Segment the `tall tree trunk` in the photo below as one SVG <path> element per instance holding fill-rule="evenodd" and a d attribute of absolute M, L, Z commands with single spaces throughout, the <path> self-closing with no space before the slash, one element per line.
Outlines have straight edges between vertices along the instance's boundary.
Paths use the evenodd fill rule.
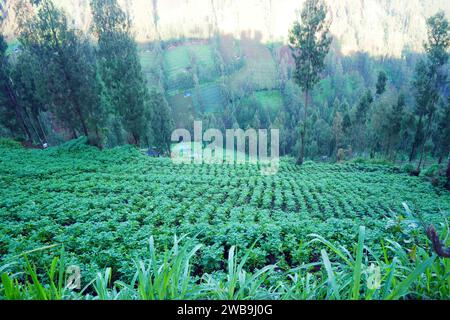
<path fill-rule="evenodd" d="M 23 111 L 25 115 L 25 118 L 29 120 L 30 125 L 38 139 L 40 144 L 43 145 L 43 140 L 42 140 L 40 135 L 33 122 L 33 116 L 29 114 L 26 108 L 23 108 Z"/>
<path fill-rule="evenodd" d="M 12 88 L 8 82 L 6 85 L 6 89 L 10 100 L 13 105 L 16 118 L 17 121 L 22 128 L 27 137 L 28 141 L 33 142 L 32 136 L 30 131 L 28 127 L 25 122 L 24 118 L 17 101 L 15 94 L 12 89 Z"/>
<path fill-rule="evenodd" d="M 297 159 L 297 163 L 298 165 L 302 165 L 304 161 L 305 140 L 306 133 L 307 115 L 307 110 L 309 101 L 308 97 L 309 93 L 309 91 L 307 88 L 305 91 L 304 116 L 303 127 L 303 129 L 301 133 L 301 144 L 299 158 Z"/>
<path fill-rule="evenodd" d="M 89 132 L 84 118 L 82 114 L 81 110 L 78 105 L 78 101 L 75 101 L 76 105 L 76 112 L 78 116 L 81 123 L 84 135 L 87 137 L 89 136 Z M 72 92 L 72 90 L 69 91 Z M 72 93 L 71 96 L 73 96 Z"/>
<path fill-rule="evenodd" d="M 35 118 L 38 124 L 39 128 L 41 132 L 45 142 L 47 143 L 48 142 L 46 134 L 44 129 L 42 125 L 42 123 L 39 117 L 39 115 L 35 115 Z"/>
<path fill-rule="evenodd" d="M 421 147 L 421 153 L 419 163 L 417 167 L 417 171 L 419 171 L 423 161 L 425 145 L 428 138 L 429 133 L 431 129 L 431 125 L 433 116 L 432 113 L 429 117 L 426 131 L 424 135 Z"/>
<path fill-rule="evenodd" d="M 99 129 L 97 125 L 95 125 L 95 129 L 96 141 L 97 139 L 96 143 L 95 143 L 98 148 L 103 149 L 103 146 L 101 136 Z"/>
<path fill-rule="evenodd" d="M 418 139 L 419 129 L 421 126 L 422 120 L 422 116 L 420 116 L 417 129 L 416 130 L 415 136 L 413 142 L 412 149 L 409 158 L 409 162 L 412 162 L 416 154 L 416 152 L 418 145 Z"/>
<path fill-rule="evenodd" d="M 396 149 L 393 154 L 393 163 L 395 164 L 396 163 L 397 155 L 398 150 Z"/>
<path fill-rule="evenodd" d="M 17 105 L 15 105 L 14 108 L 16 116 L 17 121 L 19 122 L 27 137 L 28 141 L 33 142 L 33 139 L 30 131 L 24 120 L 24 119 Z"/>
<path fill-rule="evenodd" d="M 39 141 L 40 144 L 43 145 L 46 139 L 45 140 L 45 135 L 40 124 L 38 117 L 32 110 L 30 115 L 26 108 L 23 108 L 23 111 L 25 115 L 25 118 L 29 120 L 29 123 Z M 39 128 L 37 130 L 36 127 L 36 122 L 39 126 Z M 44 137 L 44 141 L 41 137 L 41 133 L 42 133 L 42 137 Z"/>
<path fill-rule="evenodd" d="M 135 145 L 139 147 L 139 142 L 140 138 L 139 140 L 139 135 L 138 135 L 133 132 L 132 135 L 134 142 Z"/>
<path fill-rule="evenodd" d="M 392 137 L 393 136 L 389 135 L 387 148 L 386 153 L 386 157 L 389 159 L 393 158 L 392 157 L 391 147 L 392 141 Z"/>
<path fill-rule="evenodd" d="M 51 26 L 50 27 L 53 39 L 55 42 L 56 48 L 58 52 L 59 61 L 60 61 L 65 80 L 66 80 L 69 92 L 69 96 L 71 101 L 75 104 L 75 110 L 78 116 L 82 126 L 83 132 L 87 138 L 89 135 L 88 129 L 84 118 L 81 109 L 79 102 L 76 98 L 73 92 L 73 88 L 72 81 L 71 77 L 69 73 L 66 69 L 66 61 L 64 58 L 64 54 L 62 49 L 56 32 L 54 28 L 54 22 L 52 18 L 51 14 L 49 14 Z M 45 7 L 48 13 L 49 10 L 48 5 L 49 3 L 45 3 Z"/>
<path fill-rule="evenodd" d="M 450 155 L 448 158 L 448 163 L 446 173 L 447 181 L 445 187 L 446 185 L 446 188 L 450 190 Z"/>

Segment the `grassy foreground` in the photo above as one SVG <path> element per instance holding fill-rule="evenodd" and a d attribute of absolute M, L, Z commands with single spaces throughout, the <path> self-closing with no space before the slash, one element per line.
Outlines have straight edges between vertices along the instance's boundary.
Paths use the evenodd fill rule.
<path fill-rule="evenodd" d="M 13 143 L 2 141 L 0 145 L 0 295 L 3 299 L 448 299 L 450 286 L 450 261 L 435 255 L 420 222 L 434 222 L 443 240 L 448 234 L 449 193 L 387 165 L 306 163 L 301 169 L 285 158 L 277 175 L 261 176 L 257 166 L 174 165 L 169 159 L 154 159 L 144 156 L 131 146 L 100 152 L 78 140 L 44 151 L 23 149 Z M 81 272 L 81 288 L 73 290 L 67 286 L 71 275 L 69 266 L 77 266 Z M 412 208 L 401 206 L 406 201 Z"/>

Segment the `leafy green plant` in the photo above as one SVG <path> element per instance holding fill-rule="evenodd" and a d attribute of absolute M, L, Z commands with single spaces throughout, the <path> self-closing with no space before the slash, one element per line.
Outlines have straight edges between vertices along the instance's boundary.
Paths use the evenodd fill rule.
<path fill-rule="evenodd" d="M 266 266 L 252 274 L 249 273 L 244 270 L 244 266 L 248 259 L 254 244 L 238 262 L 236 255 L 237 251 L 235 246 L 231 247 L 228 254 L 228 271 L 225 281 L 221 279 L 216 280 L 211 275 L 206 275 L 202 278 L 206 283 L 207 290 L 209 296 L 215 299 L 226 300 L 239 300 L 268 298 L 270 296 L 264 292 L 263 284 L 269 275 L 270 272 L 274 270 L 275 266 L 271 265 Z"/>
<path fill-rule="evenodd" d="M 19 142 L 9 139 L 4 138 L 0 138 L 0 146 L 2 147 L 14 149 L 22 148 L 22 146 Z"/>
<path fill-rule="evenodd" d="M 298 169 L 291 159 L 282 159 L 279 174 L 272 176 L 261 176 L 257 166 L 220 166 L 208 165 L 176 166 L 169 159 L 144 157 L 135 147 L 124 147 L 101 151 L 95 148 L 80 146 L 61 151 L 12 148 L 0 145 L 0 185 L 7 186 L 0 189 L 0 241 L 1 265 L 7 265 L 5 283 L 8 288 L 17 284 L 26 292 L 26 280 L 34 286 L 31 275 L 26 278 L 22 263 L 15 263 L 23 253 L 37 266 L 37 279 L 45 290 L 50 288 L 49 276 L 40 266 L 52 266 L 52 256 L 41 252 L 39 248 L 51 248 L 58 243 L 65 243 L 64 261 L 79 265 L 85 279 L 94 281 L 82 294 L 91 298 L 100 298 L 93 287 L 94 282 L 104 299 L 167 299 L 207 297 L 234 299 L 254 297 L 318 299 L 336 298 L 336 291 L 342 299 L 384 298 L 422 262 L 431 256 L 430 247 L 425 236 L 401 205 L 405 201 L 414 203 L 414 210 L 422 213 L 423 218 L 440 227 L 450 210 L 450 194 L 414 177 L 397 174 L 388 166 L 362 163 L 330 164 L 310 163 Z M 412 292 L 399 295 L 403 297 L 444 299 L 448 297 L 448 262 L 436 258 L 412 284 Z M 173 247 L 173 234 L 198 234 L 196 239 L 178 248 L 178 256 L 161 249 L 154 260 L 147 246 L 149 234 L 162 247 Z M 371 265 L 382 270 L 383 283 L 389 283 L 386 295 L 378 290 L 368 290 L 365 285 Z M 59 292 L 58 273 L 55 270 L 53 293 L 45 292 L 46 298 L 70 298 L 78 292 L 70 291 Z M 329 290 L 323 257 L 327 257 L 338 291 Z M 366 226 L 362 254 L 357 245 L 360 225 Z M 202 244 L 202 249 L 188 257 L 195 244 Z M 309 234 L 315 234 L 315 241 L 307 245 Z M 265 270 L 256 280 L 251 278 L 259 270 Z M 391 239 L 400 245 L 401 250 L 385 239 Z M 238 249 L 245 262 L 236 260 Z M 189 277 L 184 275 L 185 265 L 189 265 Z M 356 269 L 359 257 L 361 261 L 361 270 Z M 173 278 L 184 284 L 175 286 Z M 35 296 L 41 291 L 36 283 Z M 340 288 L 342 276 L 346 288 Z M 232 257 L 234 268 L 228 268 Z M 321 271 L 309 272 L 320 267 Z M 325 248 L 327 256 L 321 253 Z"/>

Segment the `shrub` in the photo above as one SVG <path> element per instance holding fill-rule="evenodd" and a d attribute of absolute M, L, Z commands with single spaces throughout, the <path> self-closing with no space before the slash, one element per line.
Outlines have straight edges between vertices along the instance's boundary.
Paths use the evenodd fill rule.
<path fill-rule="evenodd" d="M 402 167 L 402 171 L 408 174 L 411 174 L 414 170 L 415 172 L 415 169 L 413 165 L 409 163 L 407 164 L 406 164 Z"/>
<path fill-rule="evenodd" d="M 339 150 L 338 148 L 337 157 L 338 162 L 341 162 L 345 160 L 345 150 L 341 148 Z"/>
<path fill-rule="evenodd" d="M 440 175 L 440 171 L 441 169 L 439 165 L 438 164 L 434 164 L 426 169 L 423 173 L 426 177 L 431 177 L 429 178 L 435 177 Z"/>
<path fill-rule="evenodd" d="M 10 139 L 4 138 L 0 138 L 0 147 L 7 148 L 11 148 L 15 149 L 22 148 L 22 145 L 18 142 Z"/>
<path fill-rule="evenodd" d="M 18 273 L 12 276 L 5 272 L 1 273 L 0 299 L 29 299 L 45 300 L 78 299 L 122 300 L 205 299 L 235 300 L 290 299 L 379 300 L 418 299 L 447 299 L 449 294 L 449 285 L 446 261 L 427 250 L 428 245 L 422 233 L 418 235 L 420 242 L 411 250 L 393 240 L 382 241 L 382 252 L 379 256 L 364 244 L 367 236 L 365 227 L 361 225 L 356 246 L 352 249 L 334 243 L 317 234 L 310 234 L 312 240 L 306 245 L 320 244 L 320 260 L 290 269 L 285 277 L 276 272 L 276 265 L 268 265 L 258 270 L 247 272 L 244 268 L 254 247 L 253 245 L 242 255 L 238 257 L 236 247 L 232 246 L 229 250 L 225 272 L 206 274 L 196 277 L 192 275 L 193 266 L 192 259 L 202 247 L 185 240 L 182 245 L 176 236 L 172 249 L 165 249 L 162 255 L 157 255 L 152 236 L 150 240 L 150 254 L 148 260 L 135 262 L 135 275 L 129 284 L 120 280 L 112 282 L 112 269 L 108 267 L 102 272 L 98 272 L 95 278 L 80 292 L 71 291 L 64 283 L 67 278 L 63 249 L 60 258 L 54 258 L 45 277 L 39 277 L 36 267 L 26 260 L 24 283 L 18 280 Z M 89 294 L 83 294 L 90 286 L 91 290 Z M 43 283 L 40 278 L 47 280 L 48 284 Z"/>

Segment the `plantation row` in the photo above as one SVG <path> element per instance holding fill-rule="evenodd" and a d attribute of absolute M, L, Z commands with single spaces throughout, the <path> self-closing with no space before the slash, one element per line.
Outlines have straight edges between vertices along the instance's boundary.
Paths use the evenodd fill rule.
<path fill-rule="evenodd" d="M 440 221 L 442 212 L 450 211 L 450 195 L 444 191 L 441 195 L 430 185 L 386 166 L 351 164 L 334 165 L 309 163 L 298 169 L 289 159 L 283 160 L 278 174 L 273 176 L 260 176 L 258 166 L 173 165 L 170 159 L 154 159 L 143 156 L 135 149 L 127 147 L 100 152 L 91 148 L 70 143 L 66 146 L 45 151 L 33 151 L 17 148 L 0 148 L 0 185 L 0 213 L 2 220 L 0 227 L 0 253 L 5 261 L 14 256 L 33 249 L 58 243 L 64 245 L 71 263 L 81 265 L 84 273 L 91 275 L 105 267 L 112 267 L 114 279 L 128 279 L 132 276 L 133 260 L 144 257 L 151 234 L 160 243 L 169 245 L 175 234 L 195 236 L 205 246 L 200 256 L 195 257 L 195 273 L 223 270 L 228 251 L 234 244 L 245 250 L 259 239 L 248 260 L 248 264 L 252 269 L 275 263 L 283 269 L 312 261 L 317 253 L 313 247 L 301 247 L 312 232 L 352 248 L 360 225 L 367 226 L 366 237 L 374 251 L 381 248 L 380 240 L 395 235 L 398 217 L 403 214 L 402 202 L 406 201 L 432 221 Z M 30 255 L 44 265 L 50 262 L 53 251 Z"/>

